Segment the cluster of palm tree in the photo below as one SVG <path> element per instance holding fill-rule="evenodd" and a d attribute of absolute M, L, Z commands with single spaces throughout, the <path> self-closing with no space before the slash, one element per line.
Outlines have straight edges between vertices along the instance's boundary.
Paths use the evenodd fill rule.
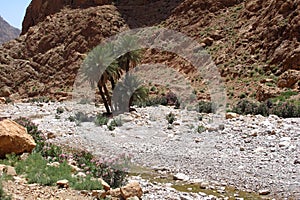
<path fill-rule="evenodd" d="M 141 50 L 136 50 L 130 51 L 137 48 L 137 39 L 132 36 L 124 36 L 116 43 L 109 43 L 95 47 L 86 58 L 83 64 L 84 74 L 85 76 L 93 87 L 97 86 L 100 95 L 104 104 L 107 114 L 111 114 L 112 111 L 120 113 L 128 110 L 134 98 L 145 98 L 147 94 L 144 90 L 136 86 L 141 86 L 141 83 L 133 76 L 129 74 L 129 70 L 135 67 L 140 62 L 142 53 Z M 115 88 L 117 89 L 116 96 L 114 99 L 114 103 L 112 106 L 112 92 Z M 116 59 L 114 57 L 117 52 L 125 52 Z M 122 82 L 118 83 L 124 73 L 125 75 Z"/>

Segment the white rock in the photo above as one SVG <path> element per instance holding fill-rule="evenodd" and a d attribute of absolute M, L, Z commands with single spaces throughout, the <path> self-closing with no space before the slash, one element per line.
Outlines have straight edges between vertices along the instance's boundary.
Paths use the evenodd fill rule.
<path fill-rule="evenodd" d="M 182 173 L 178 173 L 174 175 L 173 178 L 175 180 L 179 180 L 188 181 L 189 180 L 189 176 L 186 175 Z"/>

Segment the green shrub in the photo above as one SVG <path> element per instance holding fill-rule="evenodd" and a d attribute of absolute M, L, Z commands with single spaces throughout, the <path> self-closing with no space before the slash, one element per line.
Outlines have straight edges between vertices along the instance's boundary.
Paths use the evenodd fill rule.
<path fill-rule="evenodd" d="M 32 151 L 36 152 L 40 152 L 43 148 L 45 144 L 45 139 L 46 139 L 41 131 L 39 131 L 37 126 L 33 123 L 32 123 L 30 119 L 22 117 L 15 119 L 14 121 L 23 126 L 27 129 L 28 134 L 30 134 L 32 136 L 36 143 L 36 146 L 34 150 Z"/>
<path fill-rule="evenodd" d="M 95 119 L 94 122 L 97 126 L 100 126 L 107 125 L 107 124 L 109 120 L 106 116 L 101 115 L 103 114 L 98 114 Z"/>
<path fill-rule="evenodd" d="M 94 157 L 91 153 L 84 151 L 80 151 L 82 152 L 76 153 L 72 156 L 76 161 L 79 167 L 83 169 L 86 174 L 89 174 L 96 178 L 103 178 L 110 186 L 115 187 L 120 187 L 124 182 L 127 173 L 126 172 L 126 168 L 128 165 L 128 161 L 130 160 L 129 156 L 123 154 L 113 158 L 105 159 L 100 159 L 94 158 Z"/>
<path fill-rule="evenodd" d="M 252 102 L 248 100 L 243 100 L 239 102 L 233 107 L 232 111 L 239 114 L 245 114 L 243 115 L 249 114 L 256 115 L 261 114 L 259 115 L 267 116 L 271 114 L 277 115 L 277 116 L 285 118 L 296 117 L 300 117 L 300 106 L 296 104 L 298 103 L 288 102 L 283 103 L 281 102 L 277 103 L 273 103 L 269 100 L 259 103 Z"/>
<path fill-rule="evenodd" d="M 43 185 L 54 185 L 59 180 L 66 179 L 70 181 L 72 178 L 71 174 L 72 170 L 72 168 L 65 162 L 61 163 L 58 167 L 51 166 L 47 166 L 48 161 L 42 157 L 43 156 L 39 153 L 32 153 L 26 160 L 22 161 L 19 162 L 16 166 L 16 170 L 18 174 L 25 174 L 29 184 L 33 183 L 37 183 Z"/>
<path fill-rule="evenodd" d="M 176 119 L 175 115 L 171 112 L 166 116 L 166 120 L 167 120 L 169 124 L 173 124 L 173 123 Z"/>
<path fill-rule="evenodd" d="M 198 104 L 198 112 L 201 113 L 212 113 L 213 111 L 213 107 L 211 106 L 213 106 L 211 102 L 204 101 L 200 101 Z"/>
<path fill-rule="evenodd" d="M 43 148 L 40 152 L 43 157 L 48 159 L 48 160 L 52 162 L 57 161 L 63 161 L 61 160 L 61 156 L 63 153 L 62 148 L 56 145 L 50 143 L 46 143 Z"/>
<path fill-rule="evenodd" d="M 62 107 L 58 107 L 56 110 L 56 112 L 58 115 L 63 113 L 64 112 L 64 108 Z"/>
<path fill-rule="evenodd" d="M 18 156 L 13 153 L 14 154 L 8 154 L 6 155 L 6 159 L 0 160 L 0 164 L 2 164 L 12 166 L 14 167 L 18 162 L 19 160 L 19 156 Z"/>
<path fill-rule="evenodd" d="M 73 180 L 71 183 L 71 187 L 75 189 L 76 190 L 101 190 L 103 188 L 101 183 L 100 181 L 89 176 L 88 176 L 84 178 L 80 178 L 74 179 Z"/>
<path fill-rule="evenodd" d="M 197 132 L 200 133 L 204 132 L 206 129 L 204 126 L 200 125 L 197 127 Z"/>
<path fill-rule="evenodd" d="M 119 127 L 123 125 L 123 123 L 121 119 L 122 118 L 116 118 L 114 119 L 109 123 L 108 128 L 111 132 L 112 131 L 117 127 Z"/>

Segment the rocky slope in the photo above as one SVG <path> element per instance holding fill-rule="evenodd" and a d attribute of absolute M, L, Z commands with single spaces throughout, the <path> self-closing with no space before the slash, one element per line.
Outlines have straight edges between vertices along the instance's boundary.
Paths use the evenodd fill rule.
<path fill-rule="evenodd" d="M 4 43 L 10 40 L 14 39 L 18 37 L 20 33 L 20 30 L 16 28 L 13 27 L 7 23 L 0 15 L 0 44 Z"/>
<path fill-rule="evenodd" d="M 299 32 L 300 27 L 299 13 L 300 7 L 299 0 L 294 0 L 283 2 L 279 0 L 272 1 L 246 0 L 220 0 L 216 1 L 208 0 L 199 0 L 153 1 L 145 0 L 123 1 L 87 0 L 67 1 L 57 0 L 55 4 L 49 1 L 33 0 L 28 8 L 23 24 L 22 36 L 0 48 L 0 74 L 0 96 L 11 96 L 12 98 L 40 96 L 47 96 L 65 97 L 71 91 L 75 76 L 85 54 L 105 38 L 127 29 L 157 25 L 176 30 L 192 37 L 206 48 L 211 54 L 220 71 L 227 85 L 228 93 L 234 99 L 238 99 L 242 95 L 256 98 L 261 100 L 278 95 L 284 88 L 291 88 L 299 92 L 300 40 Z M 182 59 L 172 54 L 149 51 L 145 55 L 144 63 L 155 62 L 164 63 L 189 74 L 192 67 Z M 205 89 L 203 82 L 189 77 L 198 92 Z M 197 93 L 201 96 L 202 92 Z"/>

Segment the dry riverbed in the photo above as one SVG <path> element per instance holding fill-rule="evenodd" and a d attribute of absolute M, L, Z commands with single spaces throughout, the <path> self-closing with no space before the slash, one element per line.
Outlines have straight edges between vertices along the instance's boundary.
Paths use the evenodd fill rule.
<path fill-rule="evenodd" d="M 212 199 L 216 198 L 245 199 L 273 198 L 278 199 L 300 199 L 300 118 L 284 119 L 274 116 L 266 117 L 258 116 L 239 116 L 225 120 L 217 126 L 213 115 L 201 114 L 194 111 L 180 110 L 164 106 L 141 108 L 136 108 L 137 111 L 117 116 L 115 120 L 122 121 L 122 125 L 111 132 L 107 126 L 98 127 L 92 122 L 79 123 L 69 121 L 69 117 L 80 111 L 94 117 L 98 113 L 104 111 L 104 107 L 97 107 L 69 102 L 61 103 L 17 103 L 13 105 L 0 105 L 1 117 L 30 117 L 48 137 L 50 141 L 76 148 L 84 148 L 97 155 L 105 157 L 125 153 L 131 155 L 132 163 L 128 167 L 132 170 L 130 179 L 139 180 L 145 192 L 143 199 Z M 176 120 L 172 125 L 167 124 L 166 115 L 171 112 L 175 114 Z M 57 115 L 57 108 L 63 108 L 63 112 Z M 178 182 L 172 179 L 180 179 Z"/>

